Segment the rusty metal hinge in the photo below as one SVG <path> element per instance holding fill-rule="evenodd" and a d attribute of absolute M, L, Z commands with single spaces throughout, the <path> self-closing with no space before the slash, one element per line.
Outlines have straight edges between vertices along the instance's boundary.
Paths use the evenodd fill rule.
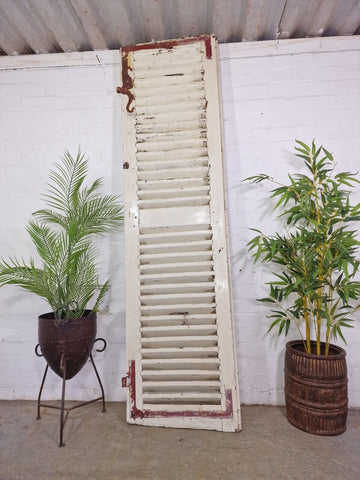
<path fill-rule="evenodd" d="M 122 388 L 128 388 L 130 385 L 130 377 L 128 373 L 126 376 L 122 377 Z"/>
<path fill-rule="evenodd" d="M 133 78 L 130 76 L 129 71 L 133 71 L 129 62 L 129 56 L 128 52 L 122 52 L 122 86 L 116 89 L 117 93 L 124 94 L 128 96 L 128 101 L 126 107 L 127 112 L 133 113 L 134 107 L 130 108 L 131 103 L 135 100 L 134 93 L 130 90 L 134 87 Z"/>

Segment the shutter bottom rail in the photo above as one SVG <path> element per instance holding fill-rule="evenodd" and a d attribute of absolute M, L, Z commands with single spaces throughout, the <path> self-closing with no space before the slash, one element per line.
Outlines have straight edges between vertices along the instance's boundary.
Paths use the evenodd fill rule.
<path fill-rule="evenodd" d="M 170 417 L 198 417 L 219 418 L 228 419 L 233 418 L 233 406 L 232 389 L 225 389 L 225 410 L 203 410 L 205 409 L 198 410 L 190 408 L 186 410 L 157 410 L 148 408 L 140 409 L 137 407 L 136 398 L 136 381 L 135 374 L 136 376 L 135 360 L 129 362 L 129 369 L 127 377 L 123 377 L 123 386 L 128 386 L 131 405 L 130 410 L 130 414 L 132 419 L 141 418 Z M 180 405 L 173 405 L 177 409 Z M 207 407 L 212 407 L 212 405 L 207 405 Z M 196 405 L 191 405 L 195 408 L 196 408 Z M 166 405 L 167 409 L 170 405 Z"/>

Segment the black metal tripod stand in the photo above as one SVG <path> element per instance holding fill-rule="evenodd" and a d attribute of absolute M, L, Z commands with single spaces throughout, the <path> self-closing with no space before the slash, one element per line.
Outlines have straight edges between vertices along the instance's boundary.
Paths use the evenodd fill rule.
<path fill-rule="evenodd" d="M 45 370 L 39 392 L 37 404 L 37 420 L 41 419 L 40 412 L 40 407 L 56 409 L 60 409 L 60 436 L 59 447 L 65 446 L 63 439 L 63 432 L 64 426 L 70 412 L 70 411 L 95 402 L 102 400 L 102 412 L 106 412 L 105 405 L 105 396 L 103 386 L 94 361 L 92 354 L 91 352 L 89 357 L 96 375 L 101 391 L 101 396 L 91 400 L 76 405 L 71 407 L 65 407 L 65 396 L 66 374 L 66 365 L 67 361 L 64 353 L 62 354 L 60 362 L 60 368 L 63 374 L 62 379 L 62 393 L 60 406 L 41 403 L 41 398 L 42 392 L 49 367 L 47 363 Z M 103 341 L 103 347 L 95 350 L 102 353 L 106 348 L 106 341 L 102 338 L 97 338 L 93 345 L 98 341 Z M 37 344 L 35 348 L 35 354 L 40 357 L 44 356 L 39 351 L 39 344 Z"/>

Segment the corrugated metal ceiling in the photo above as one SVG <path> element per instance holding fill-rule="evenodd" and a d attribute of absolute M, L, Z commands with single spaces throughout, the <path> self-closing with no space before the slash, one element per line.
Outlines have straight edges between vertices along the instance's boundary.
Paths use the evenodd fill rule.
<path fill-rule="evenodd" d="M 220 43 L 323 36 L 338 36 L 360 34 L 360 0 L 0 0 L 0 55 L 32 54 L 110 49 L 117 49 L 123 46 L 144 42 L 214 33 L 218 38 Z"/>

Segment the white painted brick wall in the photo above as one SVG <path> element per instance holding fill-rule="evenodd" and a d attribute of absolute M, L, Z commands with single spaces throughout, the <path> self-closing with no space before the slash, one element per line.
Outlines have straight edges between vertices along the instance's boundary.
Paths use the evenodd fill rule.
<path fill-rule="evenodd" d="M 268 233 L 274 232 L 276 222 L 268 198 L 270 186 L 241 184 L 242 178 L 264 172 L 286 181 L 287 173 L 295 171 L 295 163 L 300 163 L 293 156 L 295 138 L 310 142 L 314 138 L 333 152 L 341 170 L 359 171 L 360 124 L 360 42 L 358 37 L 338 38 L 220 45 L 222 80 L 225 146 L 234 306 L 237 334 L 241 399 L 245 403 L 261 403 L 280 404 L 284 402 L 283 377 L 284 338 L 265 334 L 270 322 L 265 317 L 268 309 L 254 300 L 265 295 L 264 283 L 270 278 L 266 266 L 260 264 L 254 267 L 244 246 L 252 236 L 249 227 L 260 228 Z M 348 333 L 347 355 L 349 374 L 349 400 L 351 406 L 360 406 L 360 379 L 359 368 L 360 324 Z M 360 201 L 359 188 L 353 200 Z M 297 332 L 291 332 L 289 339 L 298 337 Z"/>
<path fill-rule="evenodd" d="M 288 172 L 294 171 L 293 147 L 295 137 L 308 142 L 315 138 L 333 152 L 342 170 L 358 170 L 358 153 L 360 149 L 360 37 L 343 37 L 220 45 L 225 147 L 234 307 L 238 350 L 241 399 L 244 403 L 283 404 L 283 369 L 284 339 L 267 334 L 266 308 L 256 302 L 256 298 L 263 295 L 268 273 L 264 266 L 253 266 L 244 246 L 251 237 L 250 227 L 259 227 L 270 234 L 276 225 L 267 197 L 268 190 L 265 185 L 249 186 L 240 182 L 246 176 L 263 172 L 285 179 Z M 24 228 L 31 212 L 39 207 L 39 195 L 44 189 L 50 167 L 66 149 L 76 153 L 79 144 L 90 158 L 91 176 L 104 176 L 106 191 L 122 192 L 122 170 L 120 100 L 114 91 L 119 82 L 119 54 L 115 52 L 88 52 L 24 57 L 0 58 L 0 206 L 1 210 L 0 255 L 14 254 L 26 258 L 33 252 Z M 45 362 L 33 354 L 37 340 L 37 315 L 48 309 L 43 302 L 12 287 L 0 288 L 0 399 L 36 399 Z M 121 230 L 102 244 L 104 273 L 113 275 L 113 286 L 107 307 L 98 322 L 98 335 L 108 339 L 108 350 L 94 355 L 109 400 L 126 400 L 120 379 L 126 373 L 124 310 L 124 261 L 123 234 Z M 351 406 L 360 407 L 360 324 L 348 334 L 349 401 Z M 75 399 L 90 399 L 97 386 L 89 363 L 80 375 L 68 382 L 67 397 Z M 44 398 L 60 398 L 60 381 L 52 373 L 44 392 Z M 291 338 L 297 338 L 296 332 L 291 332 Z"/>

